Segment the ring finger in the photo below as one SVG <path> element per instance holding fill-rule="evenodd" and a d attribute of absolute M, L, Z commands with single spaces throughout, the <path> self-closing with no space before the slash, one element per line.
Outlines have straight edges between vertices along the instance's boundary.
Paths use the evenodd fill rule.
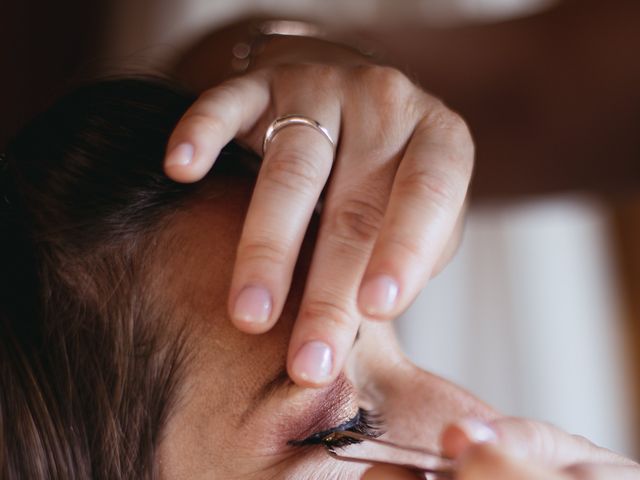
<path fill-rule="evenodd" d="M 334 148 L 322 132 L 307 125 L 292 124 L 275 133 L 266 151 L 245 221 L 238 248 L 229 298 L 229 309 L 232 320 L 239 329 L 251 333 L 260 333 L 270 329 L 280 314 L 289 290 L 292 274 L 305 233 L 315 206 L 330 173 L 334 157 Z M 320 98 L 310 89 L 292 93 L 286 97 L 295 100 L 277 105 L 276 112 L 277 117 L 294 114 L 308 117 L 326 128 L 333 141 L 337 143 L 340 121 L 339 103 L 329 95 Z M 312 112 L 307 105 L 315 105 Z"/>

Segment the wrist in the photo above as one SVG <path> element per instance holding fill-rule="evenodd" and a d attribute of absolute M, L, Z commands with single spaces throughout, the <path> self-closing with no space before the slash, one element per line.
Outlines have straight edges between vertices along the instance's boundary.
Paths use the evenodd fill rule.
<path fill-rule="evenodd" d="M 335 35 L 330 35 L 325 28 L 317 24 L 302 21 L 286 20 L 266 20 L 254 24 L 251 28 L 251 40 L 236 44 L 233 49 L 233 67 L 239 74 L 244 71 L 290 63 L 308 63 L 345 64 L 349 65 L 370 63 L 373 56 L 369 48 L 362 48 L 362 42 L 358 42 L 352 39 L 350 43 L 343 38 L 339 38 Z"/>
<path fill-rule="evenodd" d="M 302 37 L 283 35 L 274 35 L 266 40 L 261 50 L 257 55 L 249 68 L 250 70 L 286 64 L 319 63 L 333 65 L 365 65 L 373 62 L 373 58 L 348 45 L 324 38 Z"/>

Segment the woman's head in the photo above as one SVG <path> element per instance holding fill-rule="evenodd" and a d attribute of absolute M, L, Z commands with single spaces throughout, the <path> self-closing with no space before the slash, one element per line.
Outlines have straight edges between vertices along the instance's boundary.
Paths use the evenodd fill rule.
<path fill-rule="evenodd" d="M 1 320 L 0 435 L 2 476 L 43 478 L 48 471 L 61 478 L 100 477 L 140 477 L 152 470 L 154 448 L 174 394 L 185 352 L 179 330 L 170 343 L 167 334 L 175 325 L 154 286 L 159 274 L 156 259 L 162 255 L 161 234 L 165 223 L 198 189 L 166 180 L 160 169 L 166 136 L 193 98 L 153 81 L 119 80 L 84 86 L 70 93 L 25 128 L 9 147 L 2 173 L 1 244 L 2 272 L 0 276 Z"/>
<path fill-rule="evenodd" d="M 210 175 L 197 185 L 179 185 L 165 178 L 161 170 L 164 146 L 172 128 L 193 98 L 152 80 L 112 80 L 82 87 L 65 97 L 25 129 L 10 146 L 1 188 L 7 199 L 0 208 L 2 235 L 0 366 L 0 473 L 9 477 L 184 478 L 337 478 L 354 478 L 356 470 L 338 465 L 314 448 L 293 447 L 287 443 L 352 420 L 363 407 L 377 414 L 392 438 L 433 445 L 443 423 L 468 413 L 491 415 L 484 406 L 456 388 L 411 366 L 398 351 L 388 326 L 364 323 L 347 370 L 334 385 L 320 390 L 301 389 L 287 381 L 285 365 L 287 343 L 304 285 L 313 235 L 309 233 L 285 310 L 274 330 L 256 337 L 236 331 L 227 319 L 226 301 L 236 247 L 253 185 L 252 175 L 243 165 L 249 154 L 232 145 L 226 148 Z"/>

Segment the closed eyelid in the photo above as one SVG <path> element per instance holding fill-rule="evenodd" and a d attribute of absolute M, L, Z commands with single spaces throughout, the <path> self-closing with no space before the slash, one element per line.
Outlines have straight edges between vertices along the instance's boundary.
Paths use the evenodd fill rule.
<path fill-rule="evenodd" d="M 249 397 L 249 404 L 241 416 L 236 427 L 237 431 L 249 429 L 254 435 L 256 431 L 265 431 L 265 441 L 268 441 L 281 452 L 283 447 L 289 447 L 286 441 L 308 437 L 315 432 L 327 430 L 354 418 L 358 412 L 357 393 L 352 384 L 343 373 L 330 385 L 321 389 L 302 388 L 290 381 L 286 373 L 279 372 L 258 388 L 255 394 Z"/>
<path fill-rule="evenodd" d="M 247 423 L 253 412 L 258 408 L 260 404 L 265 402 L 276 393 L 280 389 L 293 386 L 294 384 L 289 376 L 285 366 L 283 366 L 277 373 L 266 382 L 262 386 L 252 397 L 247 408 L 239 418 L 238 426 L 241 426 Z M 360 327 L 355 334 L 354 345 L 360 339 Z"/>

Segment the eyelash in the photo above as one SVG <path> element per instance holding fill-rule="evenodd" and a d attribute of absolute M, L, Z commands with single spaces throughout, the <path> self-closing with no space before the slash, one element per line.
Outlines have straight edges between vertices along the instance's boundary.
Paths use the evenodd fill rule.
<path fill-rule="evenodd" d="M 355 418 L 352 420 L 353 424 L 349 428 L 336 429 L 333 431 L 348 431 L 361 434 L 369 437 L 376 438 L 380 436 L 384 433 L 383 429 L 381 416 L 369 410 L 360 408 Z M 330 449 L 342 448 L 354 444 L 362 443 L 363 441 L 347 437 L 340 437 L 336 439 L 330 437 L 322 442 Z"/>
<path fill-rule="evenodd" d="M 360 408 L 354 418 L 335 428 L 320 432 L 315 433 L 303 440 L 289 441 L 289 445 L 296 446 L 302 446 L 322 444 L 332 449 L 345 447 L 354 444 L 361 443 L 361 440 L 344 437 L 337 438 L 337 439 L 327 438 L 333 433 L 341 431 L 348 431 L 361 434 L 375 438 L 381 436 L 384 432 L 382 428 L 382 420 L 380 416 L 369 410 Z"/>

